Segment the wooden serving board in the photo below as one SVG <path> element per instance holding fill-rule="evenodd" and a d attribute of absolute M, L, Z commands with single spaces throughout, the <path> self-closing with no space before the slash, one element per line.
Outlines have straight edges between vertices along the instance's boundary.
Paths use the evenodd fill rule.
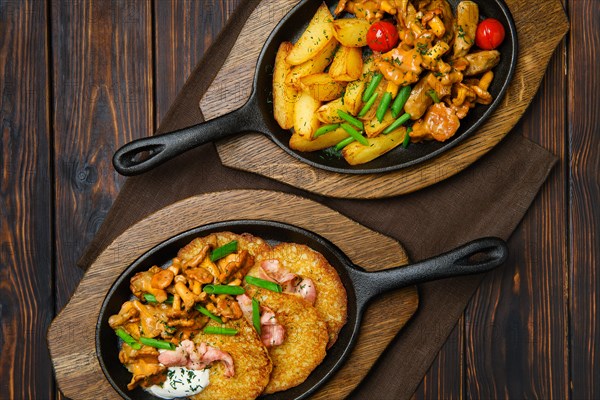
<path fill-rule="evenodd" d="M 132 226 L 107 247 L 87 271 L 69 302 L 52 323 L 48 335 L 48 342 L 57 382 L 64 395 L 73 399 L 116 399 L 121 398 L 105 378 L 96 356 L 95 341 L 95 329 L 101 305 L 109 289 L 121 273 L 136 259 L 154 246 L 179 233 L 198 226 L 227 220 L 252 219 L 279 221 L 298 226 L 319 234 L 332 241 L 356 264 L 372 271 L 408 264 L 408 258 L 402 246 L 393 239 L 371 230 L 314 201 L 284 193 L 258 190 L 237 190 L 203 194 L 170 205 Z M 416 311 L 419 297 L 415 286 L 386 294 L 373 301 L 365 313 L 359 338 L 351 355 L 342 368 L 313 398 L 322 399 L 338 399 L 347 396 L 365 376 L 376 360 L 394 337 Z"/>
<path fill-rule="evenodd" d="M 217 143 L 217 149 L 222 162 L 225 166 L 256 173 L 322 195 L 344 198 L 383 198 L 412 192 L 446 179 L 461 171 L 488 152 L 504 138 L 521 117 L 536 93 L 550 58 L 559 42 L 568 30 L 568 20 L 559 0 L 505 0 L 515 20 L 519 43 L 519 54 L 517 67 L 511 83 L 502 103 L 476 133 L 452 149 L 433 159 L 413 167 L 385 174 L 359 175 L 341 174 L 314 168 L 295 159 L 262 134 L 244 134 Z M 300 0 L 265 0 L 260 3 L 247 21 L 225 63 L 200 101 L 200 107 L 206 119 L 211 119 L 241 107 L 250 96 L 255 69 L 259 54 L 267 38 L 279 21 Z"/>

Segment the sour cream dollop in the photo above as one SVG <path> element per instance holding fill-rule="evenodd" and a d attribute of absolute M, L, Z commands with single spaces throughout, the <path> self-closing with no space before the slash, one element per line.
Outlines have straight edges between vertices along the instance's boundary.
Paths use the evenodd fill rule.
<path fill-rule="evenodd" d="M 200 393 L 209 383 L 209 369 L 197 370 L 192 370 L 182 367 L 170 367 L 167 371 L 167 378 L 161 386 L 157 385 L 149 386 L 146 390 L 155 396 L 165 399 L 169 399 L 180 398 L 194 395 Z"/>

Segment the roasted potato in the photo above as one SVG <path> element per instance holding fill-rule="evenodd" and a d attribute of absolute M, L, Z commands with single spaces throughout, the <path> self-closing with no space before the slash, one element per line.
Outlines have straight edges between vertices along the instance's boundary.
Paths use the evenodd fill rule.
<path fill-rule="evenodd" d="M 276 57 L 273 75 L 273 106 L 275 119 L 283 129 L 289 129 L 293 127 L 294 123 L 294 107 L 298 97 L 298 91 L 284 82 L 290 71 L 290 66 L 285 60 L 293 46 L 291 42 L 283 42 L 280 46 Z"/>
<path fill-rule="evenodd" d="M 366 36 L 371 24 L 364 19 L 352 18 L 350 19 L 340 19 L 333 21 L 333 33 L 338 41 L 344 46 L 351 47 L 362 47 L 367 45 Z"/>
<path fill-rule="evenodd" d="M 317 73 L 300 78 L 300 84 L 303 90 L 307 91 L 313 98 L 319 101 L 330 101 L 340 97 L 344 90 L 345 84 L 335 81 L 328 73 Z"/>
<path fill-rule="evenodd" d="M 377 118 L 374 118 L 369 121 L 364 123 L 364 128 L 366 135 L 370 138 L 374 137 L 378 135 L 395 121 L 395 119 L 392 115 L 391 109 L 390 111 L 389 108 L 381 122 L 378 121 Z"/>
<path fill-rule="evenodd" d="M 336 130 L 329 132 L 311 140 L 306 139 L 295 133 L 291 137 L 289 143 L 290 148 L 299 151 L 308 152 L 321 150 L 335 145 L 349 136 L 347 132 L 341 128 L 336 129 Z"/>
<path fill-rule="evenodd" d="M 309 23 L 308 27 L 294 45 L 286 60 L 290 65 L 299 65 L 305 62 L 326 47 L 329 43 L 333 35 L 333 22 L 334 18 L 324 2 L 319 8 Z"/>
<path fill-rule="evenodd" d="M 304 138 L 310 140 L 315 131 L 317 130 L 320 124 L 316 114 L 317 109 L 321 106 L 321 102 L 312 97 L 308 92 L 301 92 L 298 97 L 298 99 L 295 104 L 294 113 L 294 129 L 295 133 Z"/>
<path fill-rule="evenodd" d="M 360 78 L 361 76 L 363 64 L 362 55 L 362 49 L 354 47 L 341 46 L 336 53 L 329 70 L 329 74 L 334 80 L 347 82 L 354 81 Z"/>
<path fill-rule="evenodd" d="M 300 90 L 300 84 L 299 82 L 300 78 L 317 73 L 323 72 L 332 61 L 338 45 L 338 42 L 333 36 L 327 45 L 318 53 L 314 57 L 303 63 L 297 66 L 293 67 L 286 77 L 286 83 Z"/>
<path fill-rule="evenodd" d="M 326 124 L 339 123 L 344 120 L 339 116 L 337 111 L 340 110 L 348 112 L 346 108 L 344 103 L 343 98 L 339 98 L 321 106 L 317 111 L 317 118 L 322 122 Z"/>
<path fill-rule="evenodd" d="M 342 149 L 342 155 L 350 165 L 357 165 L 366 163 L 384 154 L 402 144 L 406 131 L 406 127 L 401 127 L 386 135 L 382 134 L 368 139 L 369 145 L 363 145 L 355 141 Z"/>

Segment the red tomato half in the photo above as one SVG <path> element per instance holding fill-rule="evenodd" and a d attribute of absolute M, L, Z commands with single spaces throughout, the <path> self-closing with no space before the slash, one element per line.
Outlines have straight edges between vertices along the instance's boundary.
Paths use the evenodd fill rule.
<path fill-rule="evenodd" d="M 374 51 L 381 52 L 386 52 L 392 50 L 397 44 L 399 39 L 397 29 L 392 23 L 384 21 L 380 21 L 372 24 L 369 29 L 366 37 L 368 46 Z"/>
<path fill-rule="evenodd" d="M 486 50 L 491 50 L 497 48 L 503 41 L 505 37 L 505 30 L 501 22 L 493 18 L 487 18 L 478 24 L 475 41 L 476 45 L 480 48 Z"/>

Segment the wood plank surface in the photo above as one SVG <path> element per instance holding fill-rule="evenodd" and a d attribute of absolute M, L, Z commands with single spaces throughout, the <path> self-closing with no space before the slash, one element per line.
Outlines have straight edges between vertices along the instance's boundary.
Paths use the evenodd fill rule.
<path fill-rule="evenodd" d="M 49 84 L 48 67 L 47 19 L 45 3 L 34 0 L 30 1 L 0 1 L 0 243 L 0 398 L 50 398 L 54 389 L 51 364 L 45 348 L 45 333 L 54 312 L 52 277 L 53 272 L 52 257 L 52 197 L 50 116 L 48 112 Z"/>
<path fill-rule="evenodd" d="M 142 254 L 159 243 L 183 231 L 209 223 L 240 219 L 274 220 L 298 226 L 321 235 L 333 242 L 355 263 L 371 272 L 408 264 L 408 258 L 401 245 L 395 240 L 373 231 L 314 201 L 284 193 L 269 191 L 240 190 L 202 194 L 176 203 L 158 211 L 132 226 L 107 247 L 89 269 L 66 307 L 53 322 L 47 336 L 58 383 L 64 394 L 75 399 L 87 399 L 91 397 L 115 400 L 118 396 L 106 379 L 96 379 L 103 375 L 96 357 L 94 336 L 100 307 L 108 290 L 123 270 Z M 400 329 L 417 310 L 418 298 L 416 287 L 408 287 L 379 297 L 369 305 L 362 322 L 360 334 L 348 360 L 328 383 L 312 397 L 321 399 L 343 398 L 357 385 Z M 77 335 L 64 335 L 76 326 Z M 364 248 L 375 249 L 365 253 Z M 246 204 L 242 209 L 238 204 Z M 318 220 L 312 217 L 319 214 Z M 290 214 L 290 208 L 296 211 Z"/>
<path fill-rule="evenodd" d="M 598 50 L 600 43 L 600 3 L 596 0 L 569 0 L 568 4 L 571 15 L 571 33 L 569 42 L 568 63 L 570 70 L 568 77 L 568 92 L 569 140 L 568 158 L 570 162 L 568 195 L 569 203 L 569 238 L 570 252 L 568 261 L 570 282 L 570 334 L 572 399 L 600 399 L 600 212 L 598 208 L 600 201 L 600 117 L 599 73 L 600 65 Z"/>
<path fill-rule="evenodd" d="M 82 271 L 75 267 L 76 261 L 98 229 L 124 181 L 112 168 L 111 157 L 118 147 L 136 138 L 147 136 L 153 129 L 152 117 L 153 103 L 152 99 L 151 14 L 150 2 L 133 2 L 125 0 L 93 0 L 87 1 L 62 1 L 52 2 L 53 87 L 55 96 L 53 104 L 55 139 L 56 221 L 56 278 L 57 309 L 62 308 L 82 276 Z"/>

